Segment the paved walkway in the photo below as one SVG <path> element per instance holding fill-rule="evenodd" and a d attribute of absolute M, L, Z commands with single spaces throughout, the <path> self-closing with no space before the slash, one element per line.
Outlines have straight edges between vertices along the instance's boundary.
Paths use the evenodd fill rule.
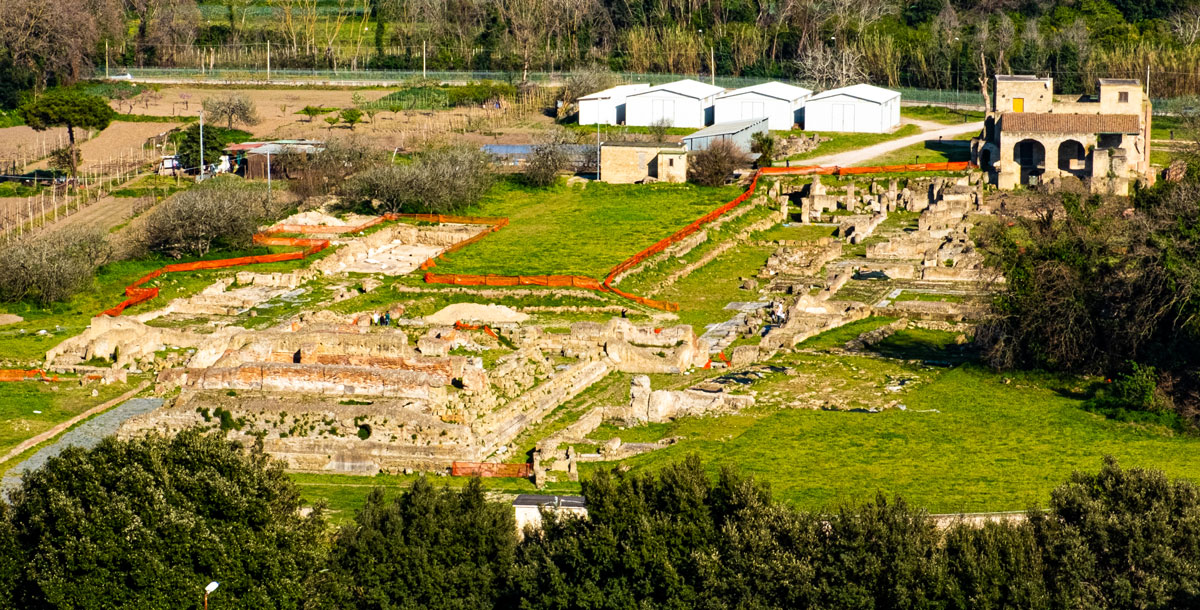
<path fill-rule="evenodd" d="M 800 161 L 793 161 L 792 164 L 848 167 L 862 164 L 870 160 L 899 149 L 930 140 L 951 139 L 962 134 L 981 131 L 983 127 L 983 121 L 947 126 L 942 126 L 938 123 L 938 128 L 859 149 Z"/>
<path fill-rule="evenodd" d="M 86 421 L 62 435 L 57 441 L 41 449 L 28 459 L 18 464 L 6 472 L 0 485 L 0 491 L 7 494 L 19 485 L 21 474 L 28 470 L 35 470 L 45 464 L 47 460 L 58 455 L 66 448 L 72 446 L 87 448 L 95 447 L 105 437 L 116 433 L 117 429 L 127 420 L 135 416 L 150 412 L 163 404 L 162 398 L 135 398 L 125 402 Z"/>

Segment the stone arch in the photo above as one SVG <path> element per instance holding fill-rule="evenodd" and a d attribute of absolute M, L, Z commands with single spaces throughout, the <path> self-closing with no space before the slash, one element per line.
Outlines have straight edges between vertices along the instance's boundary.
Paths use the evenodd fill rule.
<path fill-rule="evenodd" d="M 1020 184 L 1027 185 L 1031 182 L 1030 177 L 1040 176 L 1045 172 L 1046 156 L 1045 146 L 1039 141 L 1032 139 L 1026 139 L 1015 143 L 1012 156 L 1020 168 Z"/>
<path fill-rule="evenodd" d="M 1074 174 L 1082 174 L 1086 169 L 1086 163 L 1087 151 L 1085 146 L 1077 140 L 1069 139 L 1062 142 L 1058 149 L 1058 168 L 1062 171 Z"/>
<path fill-rule="evenodd" d="M 985 147 L 980 150 L 978 164 L 980 169 L 985 172 L 992 170 L 992 153 L 989 147 Z"/>

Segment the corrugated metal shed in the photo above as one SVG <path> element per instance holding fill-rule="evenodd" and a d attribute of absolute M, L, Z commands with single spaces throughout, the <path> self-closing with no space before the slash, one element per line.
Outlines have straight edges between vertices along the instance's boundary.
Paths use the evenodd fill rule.
<path fill-rule="evenodd" d="M 694 151 L 705 150 L 714 142 L 721 140 L 731 140 L 744 152 L 750 152 L 753 133 L 768 131 L 768 120 L 765 116 L 758 118 L 715 124 L 683 137 L 682 140 L 688 151 Z"/>

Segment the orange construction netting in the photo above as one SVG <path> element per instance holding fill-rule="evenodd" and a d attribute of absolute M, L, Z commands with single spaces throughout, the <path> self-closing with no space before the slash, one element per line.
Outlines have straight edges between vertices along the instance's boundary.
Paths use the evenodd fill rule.
<path fill-rule="evenodd" d="M 495 463 L 461 462 L 452 462 L 451 472 L 452 476 L 472 476 L 506 478 L 527 478 L 533 476 L 533 468 L 531 463 Z"/>
<path fill-rule="evenodd" d="M 28 370 L 20 369 L 0 369 L 0 382 L 8 382 L 23 381 L 29 379 L 39 379 L 45 381 L 58 381 L 59 377 L 56 375 L 52 377 L 47 375 L 42 369 L 32 369 Z"/>

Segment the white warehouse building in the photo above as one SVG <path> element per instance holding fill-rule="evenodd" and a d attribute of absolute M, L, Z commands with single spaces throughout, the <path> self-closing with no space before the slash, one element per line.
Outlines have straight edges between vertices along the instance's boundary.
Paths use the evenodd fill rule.
<path fill-rule="evenodd" d="M 626 96 L 626 124 L 632 126 L 649 126 L 664 118 L 674 127 L 701 128 L 713 122 L 713 106 L 717 95 L 724 92 L 723 88 L 688 79 L 656 86 Z"/>
<path fill-rule="evenodd" d="M 738 89 L 719 95 L 715 102 L 715 124 L 767 117 L 769 130 L 790 130 L 796 123 L 801 125 L 806 101 L 812 94 L 812 90 L 774 81 Z"/>
<path fill-rule="evenodd" d="M 579 118 L 577 122 L 581 125 L 619 125 L 626 122 L 626 99 L 629 94 L 650 89 L 651 85 L 645 83 L 621 85 L 578 98 Z"/>
<path fill-rule="evenodd" d="M 875 133 L 887 133 L 900 125 L 900 93 L 867 84 L 857 84 L 851 86 L 822 92 L 809 98 L 805 107 L 805 131 L 819 131 Z"/>

